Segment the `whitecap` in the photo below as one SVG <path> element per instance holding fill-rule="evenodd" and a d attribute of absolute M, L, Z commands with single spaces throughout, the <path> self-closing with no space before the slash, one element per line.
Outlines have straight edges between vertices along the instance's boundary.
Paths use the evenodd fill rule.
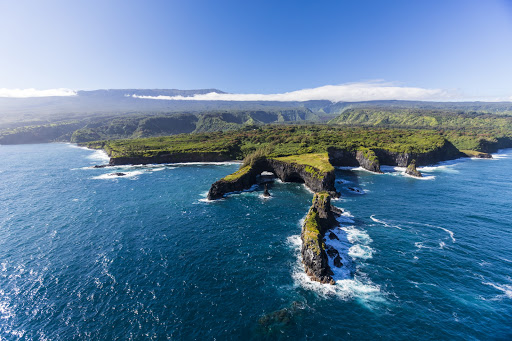
<path fill-rule="evenodd" d="M 353 258 L 357 258 L 366 260 L 367 259 L 371 259 L 373 256 L 374 249 L 366 245 L 355 245 L 351 247 L 350 248 L 348 254 Z"/>
<path fill-rule="evenodd" d="M 394 225 L 392 225 L 388 223 L 383 220 L 380 220 L 376 218 L 375 219 L 375 215 L 371 215 L 370 218 L 373 221 L 377 223 L 379 223 L 385 226 L 386 227 L 394 227 L 398 229 L 402 230 L 402 228 L 398 226 Z"/>
<path fill-rule="evenodd" d="M 109 180 L 117 179 L 122 178 L 132 178 L 132 179 L 140 175 L 145 173 L 142 171 L 132 171 L 130 172 L 122 172 L 125 174 L 121 176 L 119 176 L 114 173 L 108 173 L 93 177 L 92 179 Z"/>
<path fill-rule="evenodd" d="M 439 245 L 440 249 L 444 249 L 444 248 L 446 245 L 444 242 L 440 242 Z"/>
<path fill-rule="evenodd" d="M 422 242 L 415 242 L 414 244 L 416 248 L 421 249 L 425 248 L 426 249 L 430 249 L 430 247 L 424 246 Z"/>
<path fill-rule="evenodd" d="M 503 295 L 500 295 L 500 297 L 506 297 L 512 299 L 512 285 L 508 285 L 506 284 L 501 285 L 489 282 L 482 282 L 482 284 L 494 287 L 496 289 L 504 293 Z"/>
<path fill-rule="evenodd" d="M 448 233 L 452 241 L 453 242 L 455 243 L 456 241 L 454 232 L 446 228 L 439 226 L 428 224 L 421 223 L 415 222 L 408 222 L 406 223 L 412 224 L 421 225 L 435 228 L 440 229 Z"/>

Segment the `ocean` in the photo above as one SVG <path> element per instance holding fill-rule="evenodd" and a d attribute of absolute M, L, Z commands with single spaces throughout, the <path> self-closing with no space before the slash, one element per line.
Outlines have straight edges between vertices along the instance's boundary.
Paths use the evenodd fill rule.
<path fill-rule="evenodd" d="M 311 204 L 312 193 L 301 184 L 276 182 L 270 186 L 271 199 L 265 199 L 260 190 L 233 195 L 210 203 L 205 196 L 212 182 L 238 169 L 237 163 L 152 165 L 93 169 L 91 165 L 107 163 L 106 155 L 69 144 L 0 145 L 0 340 L 276 340 L 286 339 L 367 340 L 512 340 L 512 151 L 502 149 L 492 160 L 460 159 L 420 169 L 426 177 L 418 179 L 405 176 L 402 168 L 384 167 L 385 174 L 373 174 L 360 169 L 337 169 L 336 185 L 343 197 L 332 203 L 344 210 L 340 228 L 333 230 L 340 240 L 327 240 L 342 252 L 344 267 L 335 272 L 336 286 L 313 283 L 304 274 L 299 255 L 301 222 Z M 125 173 L 119 177 L 110 173 Z"/>

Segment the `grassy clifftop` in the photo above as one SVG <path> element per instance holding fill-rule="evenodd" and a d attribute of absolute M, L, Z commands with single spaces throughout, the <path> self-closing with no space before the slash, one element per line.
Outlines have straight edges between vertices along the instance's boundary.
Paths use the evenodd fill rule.
<path fill-rule="evenodd" d="M 310 154 L 294 155 L 285 157 L 281 157 L 275 158 L 277 160 L 306 166 L 305 168 L 306 172 L 310 173 L 317 178 L 322 177 L 322 173 L 327 173 L 334 170 L 334 167 L 330 164 L 329 159 L 327 153 L 318 153 L 314 154 Z"/>

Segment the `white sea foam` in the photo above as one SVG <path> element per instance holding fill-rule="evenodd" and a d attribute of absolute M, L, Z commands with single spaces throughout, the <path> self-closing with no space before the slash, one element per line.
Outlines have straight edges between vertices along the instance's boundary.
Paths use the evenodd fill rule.
<path fill-rule="evenodd" d="M 383 220 L 378 220 L 380 219 L 375 218 L 375 215 L 371 215 L 370 218 L 373 221 L 377 223 L 379 223 L 385 226 L 386 227 L 393 227 L 402 230 L 402 228 L 398 226 L 394 225 L 388 223 Z"/>
<path fill-rule="evenodd" d="M 500 291 L 503 292 L 503 295 L 499 295 L 499 297 L 506 297 L 512 299 L 512 285 L 503 284 L 503 285 L 493 283 L 489 282 L 482 282 L 482 284 L 486 285 L 491 286 Z"/>
<path fill-rule="evenodd" d="M 439 245 L 440 249 L 444 249 L 444 248 L 446 245 L 444 242 L 440 242 Z"/>
<path fill-rule="evenodd" d="M 351 243 L 353 244 L 358 243 L 366 245 L 372 242 L 373 241 L 370 237 L 365 231 L 361 230 L 358 229 L 353 226 L 344 226 L 340 228 L 342 229 L 341 230 L 345 231 L 347 240 Z"/>
<path fill-rule="evenodd" d="M 142 171 L 132 171 L 130 172 L 122 172 L 126 175 L 119 176 L 114 173 L 108 173 L 93 177 L 92 179 L 109 180 L 124 178 L 135 178 L 139 175 L 144 174 L 144 172 Z"/>
<path fill-rule="evenodd" d="M 406 222 L 409 224 L 421 225 L 430 227 L 440 229 L 448 233 L 452 241 L 453 242 L 455 243 L 456 241 L 454 232 L 446 228 L 439 226 L 428 224 L 421 223 L 417 222 Z"/>
<path fill-rule="evenodd" d="M 108 163 L 110 159 L 110 158 L 107 153 L 102 150 L 95 150 L 91 155 L 87 156 L 88 159 L 96 162 L 99 161 L 99 162 Z"/>
<path fill-rule="evenodd" d="M 453 168 L 460 164 L 460 163 L 468 161 L 468 159 L 466 158 L 460 158 L 458 159 L 446 161 L 441 162 L 435 165 L 418 167 L 417 169 L 421 172 L 440 172 L 455 173 L 459 173 L 459 171 Z"/>
<path fill-rule="evenodd" d="M 297 255 L 296 262 L 292 273 L 292 277 L 296 285 L 315 292 L 320 296 L 325 298 L 334 297 L 344 300 L 356 299 L 366 306 L 370 308 L 376 304 L 384 303 L 385 301 L 379 286 L 373 283 L 362 274 L 360 275 L 356 274 L 351 278 L 352 272 L 348 265 L 349 260 L 343 253 L 342 249 L 340 253 L 344 266 L 340 268 L 333 267 L 332 259 L 329 260 L 336 281 L 336 285 L 328 285 L 313 281 L 309 277 L 304 271 L 301 261 L 300 248 L 302 244 L 300 235 L 295 235 L 287 238 L 288 243 L 294 248 Z"/>
<path fill-rule="evenodd" d="M 412 178 L 418 180 L 435 180 L 436 177 L 432 175 L 426 175 L 422 174 L 422 177 L 418 177 L 414 176 L 404 173 L 403 176 L 410 178 Z"/>
<path fill-rule="evenodd" d="M 345 211 L 336 219 L 341 223 L 347 223 L 352 224 L 354 223 L 353 216 L 349 211 Z"/>
<path fill-rule="evenodd" d="M 500 150 L 496 153 L 491 154 L 493 158 L 494 159 L 498 159 L 496 160 L 503 159 L 509 159 L 512 154 L 508 153 L 503 153 L 503 150 Z"/>
<path fill-rule="evenodd" d="M 419 249 L 424 249 L 422 248 L 429 249 L 431 248 L 427 246 L 424 246 L 422 242 L 415 242 L 415 247 Z"/>
<path fill-rule="evenodd" d="M 366 260 L 372 258 L 374 250 L 370 247 L 365 245 L 355 245 L 351 247 L 350 248 L 348 254 L 353 258 L 357 258 Z"/>

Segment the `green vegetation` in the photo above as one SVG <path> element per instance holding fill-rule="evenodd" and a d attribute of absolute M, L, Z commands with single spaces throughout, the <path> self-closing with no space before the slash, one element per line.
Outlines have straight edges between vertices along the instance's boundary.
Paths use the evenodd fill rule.
<path fill-rule="evenodd" d="M 259 149 L 270 148 L 270 152 L 266 156 L 274 158 L 295 155 L 326 153 L 328 147 L 336 147 L 349 150 L 372 149 L 385 149 L 395 152 L 426 152 L 442 147 L 446 142 L 444 136 L 438 131 L 395 129 L 377 129 L 342 127 L 335 127 L 320 125 L 293 125 L 289 126 L 273 125 L 259 127 L 248 126 L 243 129 L 234 131 L 197 134 L 183 134 L 171 136 L 126 140 L 117 140 L 93 142 L 82 144 L 91 148 L 104 148 L 111 157 L 126 157 L 155 156 L 162 153 L 205 152 L 215 152 L 240 160 Z"/>
<path fill-rule="evenodd" d="M 272 154 L 273 149 L 273 145 L 266 145 L 263 147 L 258 149 L 251 153 L 246 156 L 245 157 L 242 164 L 242 167 L 249 165 L 252 166 L 256 161 L 267 158 L 268 156 Z"/>
<path fill-rule="evenodd" d="M 364 158 L 370 161 L 374 162 L 378 161 L 378 158 L 373 150 L 366 148 L 361 148 L 360 151 L 362 151 Z"/>
<path fill-rule="evenodd" d="M 323 237 L 320 231 L 319 217 L 317 211 L 311 208 L 305 219 L 304 226 L 302 231 L 303 243 L 311 250 L 317 255 L 321 255 L 321 251 L 325 249 L 325 246 L 323 242 Z"/>
<path fill-rule="evenodd" d="M 249 165 L 241 167 L 237 172 L 236 170 L 236 172 L 226 176 L 222 180 L 226 181 L 231 182 L 238 180 L 241 177 L 246 174 L 251 170 L 251 166 Z"/>
<path fill-rule="evenodd" d="M 376 108 L 352 109 L 348 109 L 332 120 L 329 123 L 341 125 L 351 125 L 381 127 L 408 128 L 437 129 L 457 129 L 466 128 L 504 129 L 512 132 L 512 113 L 497 115 L 484 112 L 466 111 L 421 109 L 407 108 L 386 108 L 374 107 Z"/>
<path fill-rule="evenodd" d="M 312 175 L 317 178 L 323 178 L 323 174 L 334 170 L 334 167 L 330 164 L 329 159 L 327 153 L 319 153 L 315 154 L 305 154 L 274 158 L 277 160 L 302 165 L 306 165 L 305 170 Z"/>

